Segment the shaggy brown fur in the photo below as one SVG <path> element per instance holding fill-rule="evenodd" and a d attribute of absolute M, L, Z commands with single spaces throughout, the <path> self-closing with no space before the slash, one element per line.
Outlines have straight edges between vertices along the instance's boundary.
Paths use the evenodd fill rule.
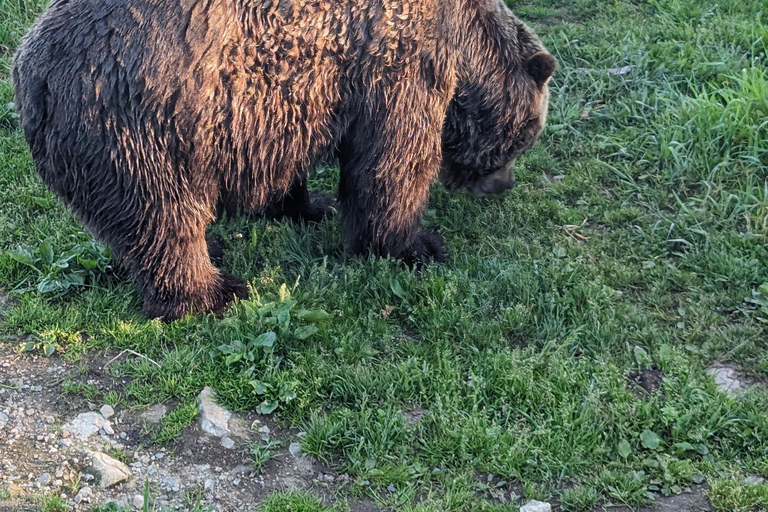
<path fill-rule="evenodd" d="M 497 192 L 512 185 L 506 165 L 534 142 L 545 121 L 548 81 L 555 64 L 533 33 L 498 0 L 55 0 L 29 32 L 16 55 L 13 74 L 17 105 L 39 175 L 97 236 L 110 245 L 143 287 L 145 314 L 170 320 L 191 312 L 221 311 L 236 297 L 247 297 L 246 284 L 214 267 L 204 233 L 219 207 L 266 213 L 271 216 L 316 221 L 332 209 L 332 198 L 307 192 L 306 177 L 311 166 L 336 160 L 342 169 L 338 195 L 350 252 L 369 251 L 417 263 L 445 256 L 441 237 L 418 229 L 432 183 L 439 175 L 448 188 L 468 188 L 478 193 Z"/>

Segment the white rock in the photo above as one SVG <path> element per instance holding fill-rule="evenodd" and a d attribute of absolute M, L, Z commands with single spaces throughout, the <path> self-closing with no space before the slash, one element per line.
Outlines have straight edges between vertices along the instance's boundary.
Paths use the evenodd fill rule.
<path fill-rule="evenodd" d="M 300 443 L 295 442 L 290 444 L 288 449 L 291 455 L 295 457 L 299 456 L 300 455 L 302 451 Z"/>
<path fill-rule="evenodd" d="M 164 417 L 167 412 L 167 409 L 165 405 L 160 404 L 153 406 L 145 412 L 140 415 L 140 418 L 145 421 L 151 423 L 157 423 Z"/>
<path fill-rule="evenodd" d="M 90 452 L 92 465 L 95 471 L 100 477 L 100 486 L 103 488 L 108 488 L 126 480 L 132 476 L 130 469 L 123 463 L 107 455 L 100 452 Z"/>
<path fill-rule="evenodd" d="M 767 481 L 763 477 L 756 475 L 751 475 L 744 480 L 746 484 L 755 485 L 761 485 Z"/>
<path fill-rule="evenodd" d="M 105 404 L 100 408 L 100 412 L 102 416 L 106 419 L 108 419 L 113 416 L 115 412 L 112 406 Z"/>
<path fill-rule="evenodd" d="M 5 413 L 1 412 L 0 413 L 0 430 L 2 430 L 7 424 L 9 420 L 9 418 Z"/>
<path fill-rule="evenodd" d="M 235 445 L 235 442 L 228 436 L 223 436 L 221 439 L 221 444 L 224 448 L 228 449 L 232 449 Z"/>
<path fill-rule="evenodd" d="M 102 428 L 112 430 L 110 422 L 104 419 L 99 413 L 93 412 L 89 412 L 80 414 L 73 420 L 62 427 L 62 432 L 71 435 L 77 436 L 84 440 L 97 433 Z"/>
<path fill-rule="evenodd" d="M 206 432 L 217 437 L 221 437 L 231 432 L 228 425 L 231 417 L 231 413 L 219 405 L 214 402 L 215 392 L 209 387 L 205 387 L 200 394 L 199 399 L 200 421 L 201 428 Z"/>
<path fill-rule="evenodd" d="M 707 369 L 706 372 L 715 379 L 716 384 L 721 391 L 730 394 L 743 390 L 746 386 L 745 383 L 738 378 L 738 373 L 734 368 L 722 366 L 724 367 L 712 367 Z"/>
<path fill-rule="evenodd" d="M 520 512 L 551 512 L 551 505 L 548 503 L 535 500 L 531 500 L 520 508 Z"/>
<path fill-rule="evenodd" d="M 80 489 L 80 490 L 74 498 L 74 502 L 77 503 L 85 502 L 89 502 L 93 494 L 92 488 L 86 486 Z"/>
<path fill-rule="evenodd" d="M 135 495 L 132 501 L 132 504 L 135 509 L 142 509 L 144 505 L 144 499 L 143 495 Z"/>

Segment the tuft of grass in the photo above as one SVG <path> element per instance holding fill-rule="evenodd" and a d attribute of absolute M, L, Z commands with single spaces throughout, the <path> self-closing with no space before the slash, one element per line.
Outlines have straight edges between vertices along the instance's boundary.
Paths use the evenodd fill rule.
<path fill-rule="evenodd" d="M 73 379 L 69 374 L 61 384 L 61 391 L 66 394 L 70 394 L 80 396 L 88 400 L 92 400 L 99 396 L 100 392 L 97 386 Z"/>
<path fill-rule="evenodd" d="M 71 509 L 68 500 L 60 496 L 51 494 L 42 497 L 39 504 L 40 512 L 67 512 Z"/>
<path fill-rule="evenodd" d="M 713 506 L 718 510 L 726 510 L 732 512 L 744 512 L 768 507 L 768 485 L 764 484 L 753 484 L 731 478 L 729 479 L 715 479 L 710 482 L 710 486 L 709 497 Z"/>
<path fill-rule="evenodd" d="M 152 434 L 152 441 L 156 443 L 165 443 L 176 439 L 181 433 L 183 429 L 193 423 L 198 414 L 198 409 L 196 403 L 188 403 L 179 406 L 164 416 L 161 420 L 158 430 Z"/>
<path fill-rule="evenodd" d="M 563 510 L 567 512 L 584 512 L 593 509 L 600 499 L 600 492 L 594 487 L 587 484 L 582 486 L 577 486 L 573 488 L 564 490 L 560 496 L 560 505 Z"/>
<path fill-rule="evenodd" d="M 274 440 L 270 438 L 269 434 L 263 434 L 261 442 L 254 442 L 249 445 L 249 454 L 252 464 L 257 470 L 261 470 L 268 460 L 270 460 L 274 455 L 273 450 L 283 444 L 280 440 Z"/>
<path fill-rule="evenodd" d="M 299 492 L 291 491 L 289 492 L 278 492 L 270 495 L 259 510 L 262 512 L 339 512 L 348 511 L 348 508 L 330 507 L 326 506 L 317 498 L 305 492 Z"/>

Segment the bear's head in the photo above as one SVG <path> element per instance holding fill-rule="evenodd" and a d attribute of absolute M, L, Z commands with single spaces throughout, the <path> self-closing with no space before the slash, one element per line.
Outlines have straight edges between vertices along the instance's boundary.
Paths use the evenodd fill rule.
<path fill-rule="evenodd" d="M 443 161 L 440 180 L 448 190 L 466 189 L 478 196 L 502 192 L 514 186 L 513 167 L 515 160 L 535 142 L 545 125 L 549 94 L 547 85 L 556 68 L 556 59 L 547 52 L 534 33 L 514 16 L 500 0 L 467 0 L 469 5 L 460 24 L 464 28 L 457 66 L 457 85 L 455 94 L 449 106 L 443 132 Z"/>

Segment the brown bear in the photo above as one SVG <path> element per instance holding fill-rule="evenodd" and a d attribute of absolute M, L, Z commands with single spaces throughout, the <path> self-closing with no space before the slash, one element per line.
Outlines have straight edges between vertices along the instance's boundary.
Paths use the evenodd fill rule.
<path fill-rule="evenodd" d="M 16 101 L 37 171 L 45 183 L 74 211 L 95 236 L 107 242 L 143 288 L 144 314 L 172 321 L 189 312 L 220 312 L 236 297 L 248 297 L 245 282 L 214 267 L 205 232 L 221 208 L 317 222 L 332 209 L 332 197 L 307 191 L 306 179 L 312 166 L 336 161 L 340 168 L 339 200 L 349 252 L 389 255 L 414 265 L 445 256 L 442 237 L 419 228 L 432 183 L 439 178 L 449 189 L 466 188 L 479 195 L 503 191 L 512 185 L 510 163 L 536 140 L 544 125 L 548 99 L 547 84 L 556 62 L 533 33 L 499 0 L 55 0 L 23 39 L 12 67 Z"/>

